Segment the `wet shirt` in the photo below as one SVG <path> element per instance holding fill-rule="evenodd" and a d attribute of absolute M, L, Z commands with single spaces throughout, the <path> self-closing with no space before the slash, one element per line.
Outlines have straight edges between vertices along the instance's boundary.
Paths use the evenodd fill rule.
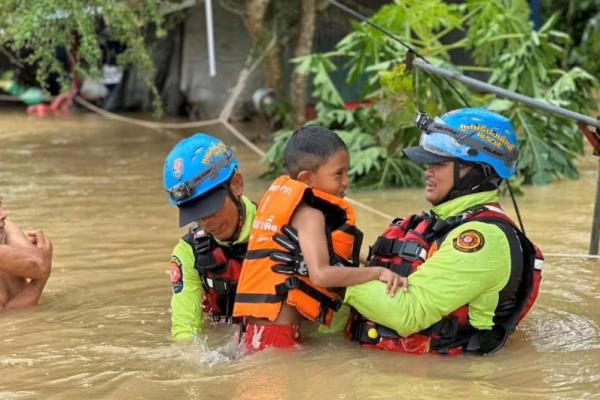
<path fill-rule="evenodd" d="M 172 339 L 177 341 L 190 339 L 202 331 L 204 320 L 202 308 L 202 302 L 204 291 L 200 276 L 195 267 L 195 257 L 192 247 L 181 238 L 173 250 L 171 257 L 171 278 L 173 294 L 171 300 L 171 329 Z M 238 238 L 233 242 L 223 242 L 216 240 L 219 245 L 226 247 L 241 243 L 247 243 L 251 232 L 252 224 L 256 211 L 256 207 L 247 197 L 241 196 L 246 213 L 245 219 Z"/>
<path fill-rule="evenodd" d="M 367 318 L 395 330 L 402 336 L 407 336 L 429 327 L 451 312 L 468 303 L 470 323 L 476 328 L 483 330 L 492 328 L 494 314 L 501 290 L 507 283 L 510 276 L 511 266 L 510 250 L 508 240 L 502 230 L 493 224 L 477 221 L 471 221 L 462 224 L 449 232 L 438 250 L 408 277 L 409 287 L 407 292 L 398 291 L 393 298 L 385 293 L 385 282 L 373 281 L 347 288 L 345 302 L 351 305 Z M 443 219 L 460 215 L 467 209 L 480 205 L 499 202 L 497 191 L 489 191 L 460 197 L 434 207 L 431 211 Z"/>

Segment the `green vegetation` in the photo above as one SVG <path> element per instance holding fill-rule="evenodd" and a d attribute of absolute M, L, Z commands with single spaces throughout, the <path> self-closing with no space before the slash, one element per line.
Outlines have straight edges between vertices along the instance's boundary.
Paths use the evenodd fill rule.
<path fill-rule="evenodd" d="M 437 116 L 465 105 L 460 97 L 442 80 L 419 70 L 406 71 L 403 63 L 407 51 L 402 45 L 366 24 L 354 23 L 352 32 L 339 42 L 334 51 L 302 57 L 295 60 L 298 70 L 311 75 L 313 95 L 316 99 L 317 123 L 339 131 L 352 152 L 352 176 L 358 184 L 380 187 L 391 185 L 408 186 L 421 184 L 421 170 L 402 157 L 401 148 L 416 144 L 420 133 L 412 124 L 417 109 Z M 569 35 L 554 29 L 558 15 L 549 18 L 539 31 L 534 31 L 529 18 L 529 9 L 526 0 L 468 0 L 464 5 L 450 5 L 438 0 L 397 0 L 392 4 L 384 6 L 372 17 L 372 21 L 394 34 L 436 65 L 465 73 L 476 72 L 484 75 L 490 83 L 588 115 L 595 106 L 591 91 L 598 83 L 592 75 L 580 68 L 561 69 L 564 48 L 570 43 Z M 524 183 L 542 184 L 563 176 L 575 179 L 578 175 L 573 161 L 583 148 L 582 136 L 574 122 L 543 113 L 490 95 L 478 95 L 458 85 L 458 90 L 471 106 L 482 106 L 501 113 L 511 119 L 520 135 L 521 153 L 518 168 Z M 364 95 L 358 108 L 349 111 L 329 75 L 341 65 L 347 73 L 347 85 L 359 85 Z M 284 145 L 292 130 L 282 130 L 275 134 L 273 143 L 265 158 L 273 172 L 280 171 Z M 473 61 L 468 65 L 453 65 L 450 54 L 451 50 L 464 50 Z M 457 32 L 463 33 L 457 40 Z"/>
<path fill-rule="evenodd" d="M 100 74 L 99 70 L 102 40 L 111 40 L 122 43 L 126 49 L 118 56 L 117 63 L 122 66 L 134 65 L 142 78 L 153 90 L 155 107 L 161 103 L 153 82 L 154 76 L 154 65 L 144 42 L 145 30 L 152 29 L 159 38 L 165 33 L 162 27 L 163 21 L 159 8 L 161 3 L 154 0 L 43 0 L 30 1 L 14 0 L 1 0 L 0 5 L 0 46 L 4 47 L 24 63 L 36 66 L 36 76 L 39 83 L 44 86 L 50 73 L 56 73 L 64 89 L 70 85 L 70 74 L 56 57 L 56 49 L 64 49 L 69 53 L 76 45 L 79 69 L 82 73 L 96 76 Z"/>
<path fill-rule="evenodd" d="M 596 77 L 600 76 L 600 59 L 597 57 L 600 52 L 600 1 L 596 0 L 541 0 L 543 17 L 549 17 L 556 10 L 561 10 L 556 24 L 557 28 L 567 33 L 571 37 L 571 41 L 567 48 L 567 57 L 563 58 L 562 66 L 575 65 L 581 66 Z"/>

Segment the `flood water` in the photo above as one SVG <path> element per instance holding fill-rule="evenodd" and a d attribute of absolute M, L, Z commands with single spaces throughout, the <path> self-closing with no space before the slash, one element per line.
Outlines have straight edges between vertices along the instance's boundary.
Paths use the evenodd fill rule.
<path fill-rule="evenodd" d="M 203 341 L 182 346 L 170 343 L 168 258 L 173 245 L 184 232 L 177 227 L 177 210 L 168 206 L 161 184 L 162 162 L 169 150 L 187 132 L 160 132 L 114 122 L 90 114 L 51 119 L 28 118 L 23 111 L 0 110 L 0 189 L 8 214 L 25 229 L 43 228 L 54 243 L 53 272 L 38 307 L 0 314 L 0 399 L 392 399 L 488 398 L 493 399 L 563 399 L 600 398 L 600 260 L 548 257 L 538 303 L 501 352 L 489 357 L 411 356 L 364 350 L 338 336 L 309 335 L 306 347 L 297 351 L 267 351 L 248 357 L 235 357 L 231 327 L 209 328 Z M 529 237 L 548 253 L 585 253 L 588 246 L 598 165 L 598 160 L 589 155 L 581 161 L 582 179 L 527 189 L 519 200 Z M 386 213 L 397 216 L 427 208 L 420 189 L 377 192 L 350 192 L 350 196 Z M 263 170 L 256 156 L 223 130 L 220 137 L 234 148 L 240 159 L 248 195 L 257 201 L 268 184 L 257 177 Z M 357 208 L 359 226 L 365 231 L 365 243 L 371 242 L 390 221 Z"/>

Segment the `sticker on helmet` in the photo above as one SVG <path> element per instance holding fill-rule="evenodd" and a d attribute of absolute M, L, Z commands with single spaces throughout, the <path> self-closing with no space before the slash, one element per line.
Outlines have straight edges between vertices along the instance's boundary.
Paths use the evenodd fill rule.
<path fill-rule="evenodd" d="M 227 148 L 223 143 L 219 142 L 209 148 L 204 155 L 203 160 L 202 158 L 202 163 L 206 165 L 213 161 L 218 157 L 226 153 L 228 149 Z"/>
<path fill-rule="evenodd" d="M 176 179 L 180 179 L 183 174 L 183 161 L 181 158 L 177 158 L 179 159 L 174 160 L 172 170 L 173 168 L 173 174 Z"/>
<path fill-rule="evenodd" d="M 170 262 L 170 269 L 169 273 L 170 277 L 170 280 L 172 284 L 172 289 L 173 293 L 180 293 L 183 288 L 182 269 L 182 265 L 180 261 L 177 257 L 173 256 Z"/>
<path fill-rule="evenodd" d="M 482 234 L 477 231 L 473 230 L 466 230 L 460 234 L 457 238 L 453 239 L 453 246 L 456 250 L 469 253 L 478 251 L 483 247 L 485 242 Z"/>

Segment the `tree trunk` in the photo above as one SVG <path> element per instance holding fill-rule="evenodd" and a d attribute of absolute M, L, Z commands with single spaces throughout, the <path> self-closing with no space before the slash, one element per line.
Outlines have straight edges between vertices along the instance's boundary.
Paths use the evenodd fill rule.
<path fill-rule="evenodd" d="M 262 30 L 262 25 L 265 13 L 270 2 L 270 0 L 249 0 L 246 5 L 245 20 L 246 27 L 252 38 L 256 42 L 260 37 Z"/>
<path fill-rule="evenodd" d="M 246 20 L 245 18 L 246 27 L 255 45 L 259 43 L 263 37 L 264 17 L 271 0 L 248 0 L 246 7 Z M 266 86 L 274 90 L 279 98 L 281 98 L 282 92 L 282 69 L 280 59 L 280 49 L 278 44 L 276 43 L 264 58 L 263 65 L 263 73 Z"/>
<path fill-rule="evenodd" d="M 294 56 L 299 57 L 309 55 L 311 52 L 314 38 L 316 14 L 316 0 L 302 0 L 302 12 L 299 29 L 299 33 Z M 290 85 L 290 100 L 294 114 L 293 119 L 295 127 L 299 127 L 305 123 L 307 88 L 307 75 L 299 73 L 295 68 Z"/>

